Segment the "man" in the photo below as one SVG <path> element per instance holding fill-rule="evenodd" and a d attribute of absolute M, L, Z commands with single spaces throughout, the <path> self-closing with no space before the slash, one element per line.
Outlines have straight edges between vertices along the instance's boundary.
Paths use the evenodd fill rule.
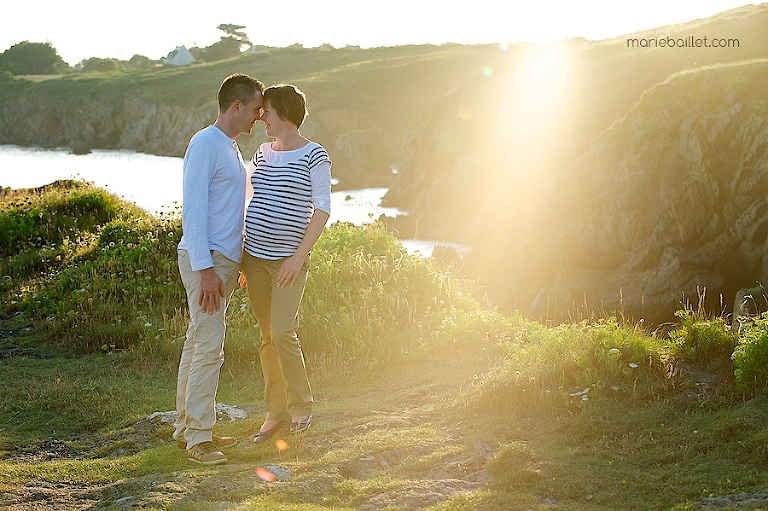
<path fill-rule="evenodd" d="M 179 415 L 173 436 L 180 448 L 186 448 L 188 460 L 207 465 L 226 463 L 227 459 L 220 449 L 237 443 L 235 437 L 219 437 L 211 434 L 216 421 L 215 403 L 220 371 L 224 358 L 225 314 L 229 299 L 236 286 L 242 254 L 246 187 L 246 172 L 243 160 L 235 140 L 241 134 L 250 133 L 262 110 L 264 85 L 256 79 L 244 74 L 232 74 L 224 80 L 218 92 L 218 115 L 214 124 L 199 131 L 191 138 L 184 158 L 182 220 L 183 235 L 178 247 L 179 272 L 186 291 L 190 318 L 178 370 L 176 403 Z"/>

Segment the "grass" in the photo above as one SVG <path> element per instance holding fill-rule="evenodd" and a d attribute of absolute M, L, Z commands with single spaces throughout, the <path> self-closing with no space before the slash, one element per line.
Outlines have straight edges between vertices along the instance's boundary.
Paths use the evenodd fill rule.
<path fill-rule="evenodd" d="M 734 407 L 730 405 L 710 408 L 671 400 L 641 404 L 597 399 L 574 414 L 553 414 L 551 410 L 539 410 L 537 417 L 487 412 L 467 415 L 462 407 L 463 387 L 484 364 L 469 364 L 469 357 L 464 361 L 443 358 L 431 367 L 420 364 L 405 364 L 378 378 L 347 379 L 327 374 L 314 376 L 318 394 L 318 425 L 301 447 L 280 453 L 271 447 L 242 446 L 230 452 L 230 463 L 222 468 L 202 469 L 189 465 L 168 440 L 171 430 L 164 430 L 156 446 L 133 454 L 70 460 L 65 459 L 28 463 L 2 461 L 2 485 L 16 486 L 37 481 L 106 485 L 128 480 L 138 483 L 147 475 L 181 478 L 197 509 L 216 509 L 218 499 L 206 500 L 195 484 L 216 479 L 224 486 L 226 499 L 238 502 L 242 509 L 266 507 L 312 509 L 319 505 L 333 509 L 354 509 L 378 495 L 409 495 L 436 466 L 447 472 L 455 465 L 479 463 L 461 474 L 465 477 L 475 469 L 485 469 L 492 479 L 476 491 L 461 494 L 441 503 L 438 509 L 513 509 L 552 501 L 565 509 L 692 509 L 691 504 L 711 495 L 723 495 L 765 488 L 765 399 Z M 220 400 L 248 407 L 256 407 L 260 392 L 241 393 L 242 373 L 223 372 Z M 275 485 L 271 491 L 252 476 L 256 467 L 266 465 L 286 466 L 293 473 L 289 484 Z M 122 391 L 126 396 L 150 384 L 170 402 L 174 377 L 167 373 L 136 387 L 127 378 Z M 223 424 L 219 427 L 242 438 L 247 429 L 258 425 L 258 416 L 239 424 Z M 75 371 L 89 378 L 100 374 L 98 358 L 87 358 Z M 142 405 L 126 403 L 125 424 L 135 421 Z M 127 370 L 133 365 L 130 354 L 118 354 L 115 367 Z M 481 463 L 471 454 L 478 444 L 488 449 L 489 457 Z M 65 388 L 77 389 L 79 385 L 72 379 L 62 381 Z M 182 504 L 157 509 L 187 509 Z M 137 404 L 152 399 L 138 395 Z M 94 432 L 107 436 L 109 427 Z"/>
<path fill-rule="evenodd" d="M 3 401 L 1 406 L 4 422 L 3 436 L 12 433 L 13 443 L 24 444 L 40 439 L 70 439 L 82 432 L 95 430 L 129 421 L 135 421 L 150 414 L 154 410 L 173 408 L 173 401 L 167 398 L 168 392 L 174 389 L 168 383 L 172 370 L 162 377 L 144 368 L 138 372 L 134 364 L 126 364 L 109 355 L 90 355 L 77 358 L 40 358 L 12 357 L 3 363 Z"/>
<path fill-rule="evenodd" d="M 708 498 L 768 489 L 768 437 L 763 426 L 768 419 L 763 350 L 767 320 L 757 318 L 736 337 L 724 319 L 686 308 L 678 312 L 679 322 L 662 333 L 645 330 L 638 323 L 598 312 L 590 320 L 550 326 L 500 312 L 482 301 L 479 289 L 435 261 L 411 256 L 378 224 L 357 227 L 340 223 L 329 227 L 314 250 L 310 280 L 300 314 L 300 333 L 317 401 L 315 426 L 302 437 L 285 437 L 287 448 L 246 442 L 264 417 L 256 329 L 244 289 L 233 294 L 218 401 L 248 410 L 248 419 L 217 424 L 217 431 L 243 439 L 229 454 L 229 464 L 209 469 L 191 465 L 170 440 L 171 427 L 148 423 L 150 413 L 174 409 L 175 372 L 186 326 L 186 313 L 173 255 L 180 231 L 177 218 L 152 218 L 108 194 L 81 182 L 64 182 L 38 190 L 4 191 L 0 207 L 0 237 L 4 238 L 0 399 L 0 498 L 22 500 L 40 484 L 53 484 L 56 498 L 82 504 L 87 500 L 74 489 L 88 487 L 92 506 L 132 505 L 157 510 L 425 508 L 450 511 L 503 509 L 636 510 L 693 510 Z M 266 469 L 291 475 L 267 484 L 259 475 Z M 29 270 L 23 261 L 44 261 L 41 267 Z"/>

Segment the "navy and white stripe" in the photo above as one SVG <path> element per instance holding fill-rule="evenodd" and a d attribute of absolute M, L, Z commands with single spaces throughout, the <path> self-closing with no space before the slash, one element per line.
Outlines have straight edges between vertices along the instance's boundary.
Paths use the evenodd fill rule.
<path fill-rule="evenodd" d="M 330 161 L 324 148 L 318 144 L 311 142 L 299 149 L 291 151 L 273 151 L 269 143 L 262 144 L 252 158 L 250 183 L 254 191 L 245 215 L 245 234 L 244 248 L 252 256 L 264 259 L 275 260 L 293 255 L 302 240 L 315 208 L 330 212 Z"/>

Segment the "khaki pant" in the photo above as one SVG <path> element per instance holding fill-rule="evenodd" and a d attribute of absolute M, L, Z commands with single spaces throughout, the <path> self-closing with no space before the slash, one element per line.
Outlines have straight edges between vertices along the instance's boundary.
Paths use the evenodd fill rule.
<path fill-rule="evenodd" d="M 304 265 L 293 286 L 278 288 L 276 283 L 277 275 L 283 260 L 272 261 L 256 258 L 244 252 L 242 266 L 242 271 L 246 278 L 249 298 L 260 329 L 260 357 L 265 387 L 265 405 L 267 412 L 266 418 L 271 420 L 286 421 L 294 417 L 301 417 L 311 415 L 313 406 L 313 397 L 307 375 L 303 352 L 296 331 L 299 325 L 298 310 L 303 295 L 308 273 L 308 260 Z"/>
<path fill-rule="evenodd" d="M 224 359 L 224 340 L 226 328 L 225 314 L 229 299 L 237 284 L 239 264 L 230 260 L 217 251 L 212 251 L 214 270 L 225 285 L 225 294 L 221 301 L 219 311 L 209 314 L 202 311 L 199 304 L 200 288 L 200 277 L 198 272 L 192 270 L 187 250 L 178 250 L 179 272 L 186 291 L 190 318 L 178 370 L 176 404 L 179 415 L 173 437 L 180 440 L 185 439 L 189 448 L 197 444 L 212 440 L 212 429 L 216 421 L 215 404 L 220 372 Z"/>

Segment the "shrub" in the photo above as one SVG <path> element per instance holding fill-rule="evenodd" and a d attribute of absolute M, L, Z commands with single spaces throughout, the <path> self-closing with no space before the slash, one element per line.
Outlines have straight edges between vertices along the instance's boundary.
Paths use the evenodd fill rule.
<path fill-rule="evenodd" d="M 736 337 L 731 331 L 723 317 L 705 317 L 688 309 L 676 311 L 675 315 L 680 319 L 680 324 L 670 333 L 671 349 L 672 354 L 682 361 L 691 363 L 710 371 L 714 371 L 722 375 L 731 375 L 733 371 L 732 355 L 736 344 Z"/>
<path fill-rule="evenodd" d="M 34 190 L 24 190 L 16 192 L 7 199 L 0 213 L 0 255 L 6 258 L 31 247 L 50 246 L 62 243 L 66 239 L 72 239 L 80 232 L 95 232 L 102 224 L 115 218 L 121 211 L 127 212 L 131 209 L 120 205 L 115 197 L 102 190 L 87 188 L 84 182 L 63 181 Z"/>
<path fill-rule="evenodd" d="M 89 352 L 105 349 L 121 349 L 139 345 L 151 331 L 147 329 L 184 304 L 184 293 L 178 278 L 175 261 L 175 246 L 180 235 L 180 224 L 148 218 L 127 218 L 109 222 L 103 227 L 91 253 L 50 278 L 46 287 L 23 303 L 27 310 L 51 315 L 50 330 L 68 349 L 78 352 Z"/>
<path fill-rule="evenodd" d="M 157 355 L 175 356 L 187 322 L 185 294 L 177 273 L 176 248 L 182 231 L 178 218 L 163 219 L 151 216 L 98 189 L 82 183 L 52 187 L 5 202 L 0 237 L 8 243 L 8 257 L 2 262 L 5 276 L 24 266 L 28 272 L 2 285 L 13 298 L 4 305 L 24 311 L 30 319 L 37 320 L 65 351 L 75 353 L 142 347 Z M 459 280 L 434 261 L 407 253 L 398 240 L 378 224 L 357 227 L 347 223 L 328 226 L 313 251 L 310 277 L 300 312 L 300 336 L 311 355 L 336 367 L 363 364 L 371 368 L 396 358 L 421 354 L 450 354 L 452 350 L 487 350 L 508 336 L 508 327 L 499 314 L 480 305 L 472 283 Z M 237 344 L 230 351 L 250 360 L 256 358 L 257 328 L 244 292 L 236 292 L 228 314 L 231 336 Z"/>
<path fill-rule="evenodd" d="M 497 327 L 483 317 L 483 309 L 476 297 L 471 283 L 458 280 L 431 260 L 408 254 L 396 238 L 380 224 L 369 224 L 361 227 L 338 223 L 327 227 L 313 251 L 311 269 L 301 313 L 302 341 L 314 352 L 341 366 L 364 363 L 373 366 L 396 357 L 436 352 L 460 346 L 473 349 L 482 349 L 493 345 Z M 472 332 L 455 326 L 472 324 Z"/>
<path fill-rule="evenodd" d="M 175 270 L 173 256 L 180 228 L 178 221 L 157 219 L 103 191 L 83 182 L 64 181 L 33 190 L 12 191 L 4 195 L 0 215 L 0 238 L 3 242 L 2 275 L 3 309 L 19 310 L 40 326 L 37 330 L 53 338 L 65 351 L 78 353 L 99 350 L 104 346 L 125 347 L 139 343 L 145 324 L 160 311 L 172 311 L 182 303 L 183 298 L 173 277 Z"/>
<path fill-rule="evenodd" d="M 742 336 L 732 356 L 735 369 L 734 374 L 738 387 L 750 395 L 766 393 L 768 381 L 768 314 L 764 314 L 751 323 L 746 325 L 742 330 Z"/>
<path fill-rule="evenodd" d="M 614 316 L 591 323 L 585 321 L 575 324 L 566 324 L 551 328 L 519 318 L 516 331 L 503 345 L 505 352 L 505 362 L 476 383 L 468 403 L 474 412 L 487 413 L 499 410 L 524 414 L 535 413 L 542 409 L 571 411 L 586 406 L 594 399 L 621 397 L 634 399 L 648 397 L 660 391 L 664 384 L 665 376 L 658 357 L 659 341 L 638 330 L 621 325 Z"/>

